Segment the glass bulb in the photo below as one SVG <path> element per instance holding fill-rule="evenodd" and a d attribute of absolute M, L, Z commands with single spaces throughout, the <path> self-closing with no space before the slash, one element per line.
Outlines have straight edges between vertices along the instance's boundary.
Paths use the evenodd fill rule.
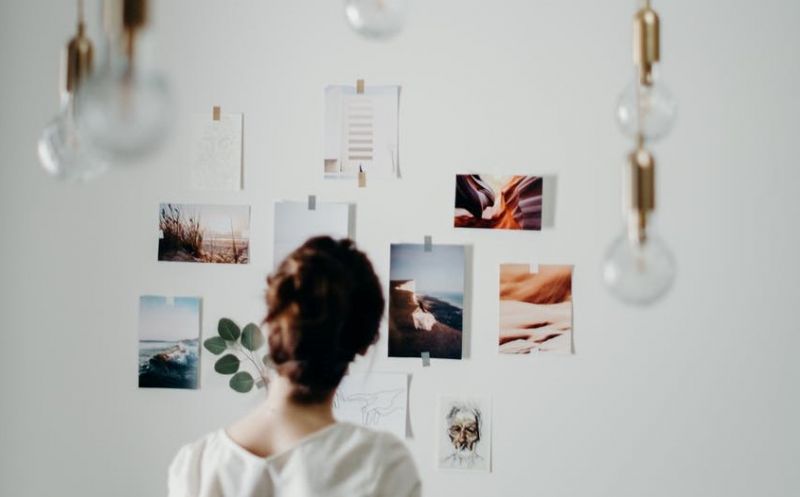
<path fill-rule="evenodd" d="M 399 33 L 404 24 L 408 8 L 409 0 L 345 0 L 345 13 L 350 26 L 358 33 L 368 38 L 383 39 L 389 38 Z"/>
<path fill-rule="evenodd" d="M 640 83 L 638 76 L 628 85 L 619 98 L 617 110 L 617 118 L 622 131 L 629 136 L 635 138 L 641 133 L 647 141 L 657 140 L 668 134 L 675 120 L 677 112 L 677 102 L 669 91 L 654 75 L 654 83 L 648 86 Z"/>
<path fill-rule="evenodd" d="M 58 115 L 49 123 L 44 128 L 38 142 L 38 153 L 41 165 L 48 173 L 60 179 L 78 181 L 87 181 L 103 173 L 107 168 L 107 163 L 100 158 L 90 147 L 80 132 L 78 124 L 75 118 L 75 106 L 71 94 L 66 94 L 62 99 L 62 108 Z"/>
<path fill-rule="evenodd" d="M 129 64 L 116 65 L 112 64 L 90 79 L 79 93 L 79 101 L 81 108 L 81 123 L 93 145 L 119 160 L 133 160 L 138 159 L 154 151 L 164 142 L 169 130 L 173 116 L 170 94 L 166 80 L 159 72 L 137 70 Z"/>
<path fill-rule="evenodd" d="M 674 281 L 676 269 L 675 261 L 669 249 L 661 239 L 653 235 L 648 235 L 646 241 L 639 243 L 631 240 L 626 231 L 613 242 L 606 255 L 603 270 L 604 281 L 613 294 L 626 303 L 638 305 L 647 305 L 656 301 L 668 291 Z"/>

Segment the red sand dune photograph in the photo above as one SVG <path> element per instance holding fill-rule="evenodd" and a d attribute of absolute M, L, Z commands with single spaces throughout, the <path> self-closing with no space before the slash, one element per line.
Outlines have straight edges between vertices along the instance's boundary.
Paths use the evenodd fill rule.
<path fill-rule="evenodd" d="M 470 175 L 462 174 L 456 177 L 454 227 L 515 230 L 541 230 L 542 220 L 543 177 L 518 175 L 512 176 Z"/>
<path fill-rule="evenodd" d="M 550 352 L 564 354 L 572 354 L 572 266 L 562 265 L 540 265 L 537 272 L 532 272 L 527 264 L 501 264 L 500 269 L 499 284 L 499 352 L 505 354 L 529 354 L 533 352 Z"/>

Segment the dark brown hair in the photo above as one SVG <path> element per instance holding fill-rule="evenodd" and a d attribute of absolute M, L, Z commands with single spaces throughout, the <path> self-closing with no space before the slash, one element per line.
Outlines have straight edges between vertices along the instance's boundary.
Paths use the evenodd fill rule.
<path fill-rule="evenodd" d="M 380 282 L 369 259 L 349 239 L 335 240 L 329 237 L 315 237 L 307 241 L 284 259 L 267 281 L 267 315 L 269 355 L 279 374 L 290 380 L 294 387 L 292 399 L 301 403 L 321 402 L 335 390 L 356 354 L 365 352 L 377 339 L 385 304 Z"/>

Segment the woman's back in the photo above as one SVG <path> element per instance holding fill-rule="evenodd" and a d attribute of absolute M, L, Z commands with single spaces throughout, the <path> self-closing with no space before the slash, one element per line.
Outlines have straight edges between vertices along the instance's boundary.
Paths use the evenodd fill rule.
<path fill-rule="evenodd" d="M 169 497 L 259 497 L 282 496 L 300 497 L 311 496 L 341 497 L 377 496 L 396 497 L 419 496 L 421 486 L 412 458 L 403 443 L 391 434 L 375 431 L 348 423 L 338 422 L 321 429 L 298 441 L 292 448 L 266 457 L 257 456 L 236 443 L 224 430 L 218 430 L 181 449 L 170 467 L 169 476 Z"/>
<path fill-rule="evenodd" d="M 318 236 L 307 241 L 287 256 L 267 279 L 267 362 L 275 368 L 273 377 L 267 379 L 267 395 L 262 405 L 224 431 L 219 430 L 180 450 L 169 471 L 170 497 L 312 497 L 409 497 L 421 494 L 418 474 L 407 448 L 394 436 L 346 423 L 336 423 L 333 414 L 333 401 L 336 389 L 356 356 L 365 354 L 377 340 L 385 305 L 380 282 L 369 259 L 350 241 Z"/>

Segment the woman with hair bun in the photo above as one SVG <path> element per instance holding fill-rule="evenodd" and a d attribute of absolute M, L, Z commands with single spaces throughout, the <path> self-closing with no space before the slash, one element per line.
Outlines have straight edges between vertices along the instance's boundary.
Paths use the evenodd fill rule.
<path fill-rule="evenodd" d="M 252 412 L 226 429 L 220 429 L 180 449 L 169 469 L 169 497 L 261 497 L 276 496 L 299 497 L 312 496 L 341 497 L 418 497 L 421 492 L 421 485 L 415 465 L 405 445 L 393 435 L 335 420 L 332 410 L 333 396 L 350 363 L 376 342 L 385 304 L 380 282 L 368 258 L 349 240 L 335 240 L 329 237 L 317 237 L 309 240 L 289 255 L 268 278 L 266 324 L 269 355 L 278 373 L 270 383 L 265 401 Z"/>

